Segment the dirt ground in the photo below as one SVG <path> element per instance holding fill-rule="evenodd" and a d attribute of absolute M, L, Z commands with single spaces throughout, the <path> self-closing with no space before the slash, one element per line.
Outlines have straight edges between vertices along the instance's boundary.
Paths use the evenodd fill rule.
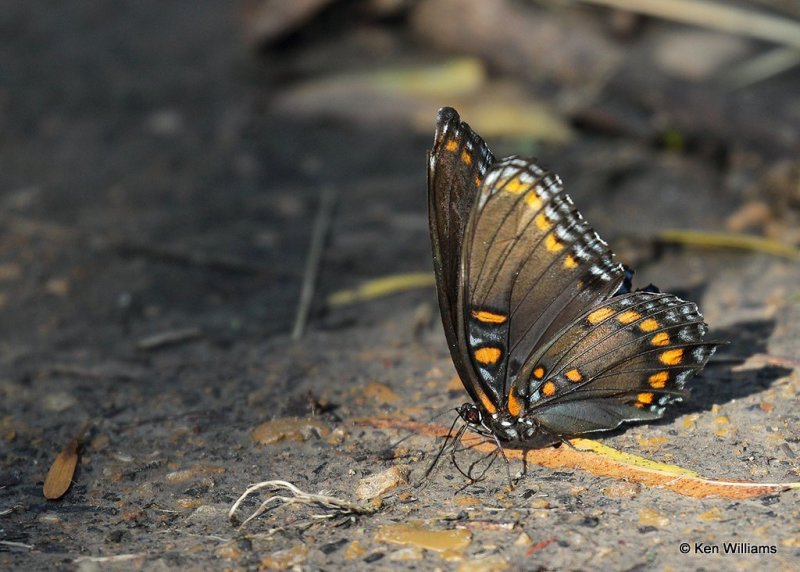
<path fill-rule="evenodd" d="M 345 304 L 330 303 L 329 295 L 387 275 L 432 272 L 426 210 L 425 162 L 438 106 L 454 105 L 499 155 L 533 153 L 562 176 L 578 207 L 623 260 L 637 269 L 636 279 L 698 302 L 715 340 L 726 342 L 692 386 L 692 398 L 669 409 L 663 420 L 601 435 L 602 444 L 717 479 L 775 483 L 800 482 L 800 253 L 800 106 L 800 67 L 741 87 L 738 65 L 779 46 L 737 35 L 594 7 L 511 1 L 455 5 L 451 0 L 346 2 L 189 2 L 35 3 L 11 0 L 0 11 L 0 569 L 133 570 L 277 569 L 546 570 L 796 570 L 800 564 L 799 491 L 777 489 L 748 499 L 695 498 L 630 479 L 598 476 L 580 467 L 556 470 L 531 463 L 512 489 L 500 462 L 473 484 L 446 458 L 427 480 L 422 474 L 442 443 L 407 422 L 450 424 L 453 408 L 468 399 L 453 376 L 432 285 Z M 364 515 L 318 505 L 280 505 L 240 527 L 239 523 L 275 490 L 247 497 L 232 523 L 227 512 L 249 484 L 276 479 L 370 508 Z M 290 337 L 322 191 L 336 194 L 306 333 L 298 342 Z M 60 500 L 45 500 L 42 485 L 55 458 L 88 420 L 73 485 Z M 763 238 L 728 249 L 676 244 L 659 233 L 676 228 Z M 393 468 L 396 487 L 370 495 L 361 481 Z M 724 554 L 724 542 L 768 547 L 766 554 Z M 781 2 L 739 2 L 739 8 L 764 10 Z M 772 14 L 800 26 L 800 14 L 777 10 Z M 458 454 L 461 467 L 480 457 L 469 451 Z"/>

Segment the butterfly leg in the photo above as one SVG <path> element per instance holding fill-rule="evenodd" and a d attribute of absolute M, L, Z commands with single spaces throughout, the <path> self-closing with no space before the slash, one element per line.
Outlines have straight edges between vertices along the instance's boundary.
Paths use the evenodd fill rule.
<path fill-rule="evenodd" d="M 438 463 L 448 446 L 448 442 L 452 445 L 451 449 L 455 449 L 455 444 L 459 442 L 461 437 L 462 436 L 466 426 L 461 427 L 457 432 L 455 436 L 453 436 L 453 430 L 460 417 L 456 417 L 451 425 L 443 443 L 435 457 L 425 472 L 420 483 L 428 478 L 438 464 Z"/>
<path fill-rule="evenodd" d="M 497 436 L 493 433 L 492 433 L 497 449 L 505 462 L 505 466 L 510 488 L 514 488 L 514 483 L 512 479 L 510 468 L 510 462 L 505 454 L 504 449 Z"/>
<path fill-rule="evenodd" d="M 574 450 L 579 451 L 571 442 L 569 439 L 562 435 L 557 435 L 559 442 L 554 445 L 557 446 L 561 444 L 562 443 Z"/>
<path fill-rule="evenodd" d="M 498 456 L 497 449 L 495 449 L 476 460 L 471 463 L 467 472 L 471 481 L 474 483 L 484 480 L 486 474 L 490 469 L 492 467 Z M 481 465 L 485 465 L 477 477 L 472 476 L 475 469 Z M 489 459 L 488 463 L 485 462 Z"/>

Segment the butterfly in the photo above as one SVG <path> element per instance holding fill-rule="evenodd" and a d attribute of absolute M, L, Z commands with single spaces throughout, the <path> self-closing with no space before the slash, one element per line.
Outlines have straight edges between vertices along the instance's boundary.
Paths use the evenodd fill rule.
<path fill-rule="evenodd" d="M 717 345 L 703 340 L 708 328 L 696 305 L 652 287 L 631 292 L 631 271 L 616 261 L 610 249 L 575 208 L 559 177 L 531 160 L 513 156 L 496 160 L 483 139 L 450 107 L 438 111 L 434 145 L 428 156 L 428 182 L 429 222 L 440 311 L 448 346 L 456 369 L 472 401 L 458 408 L 460 416 L 476 432 L 493 437 L 498 445 L 536 449 L 587 433 L 611 430 L 626 422 L 660 419 L 667 405 L 685 398 L 685 382 L 706 364 Z"/>

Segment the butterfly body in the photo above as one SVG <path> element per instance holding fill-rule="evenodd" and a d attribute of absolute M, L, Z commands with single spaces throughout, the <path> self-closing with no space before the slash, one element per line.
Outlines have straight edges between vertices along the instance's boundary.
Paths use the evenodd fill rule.
<path fill-rule="evenodd" d="M 622 422 L 658 419 L 668 404 L 683 398 L 685 381 L 708 361 L 715 345 L 702 340 L 707 330 L 696 305 L 650 287 L 642 291 L 630 292 L 630 271 L 615 261 L 609 248 L 577 211 L 558 177 L 532 161 L 515 157 L 496 160 L 483 140 L 449 107 L 439 111 L 434 147 L 429 154 L 428 175 L 429 218 L 440 307 L 447 340 L 456 369 L 473 401 L 462 406 L 459 413 L 473 428 L 506 444 L 530 448 L 548 445 L 565 437 L 617 428 Z"/>

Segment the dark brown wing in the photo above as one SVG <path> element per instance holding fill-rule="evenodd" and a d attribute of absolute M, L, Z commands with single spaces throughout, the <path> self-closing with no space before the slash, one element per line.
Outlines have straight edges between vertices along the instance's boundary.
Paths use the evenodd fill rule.
<path fill-rule="evenodd" d="M 557 175 L 547 172 L 531 160 L 510 157 L 497 162 L 486 175 L 466 231 L 465 245 L 466 283 L 465 310 L 470 352 L 474 363 L 485 384 L 490 385 L 499 405 L 504 405 L 510 388 L 523 365 L 540 345 L 556 335 L 598 301 L 613 296 L 623 279 L 624 272 L 608 248 L 576 210 Z"/>
<path fill-rule="evenodd" d="M 667 404 L 682 399 L 686 394 L 684 387 L 687 379 L 702 368 L 714 352 L 716 344 L 703 341 L 707 328 L 695 304 L 665 293 L 636 292 L 614 297 L 588 309 L 581 317 L 537 351 L 523 367 L 510 392 L 509 409 L 516 416 L 529 416 L 550 433 L 566 435 L 613 429 L 623 422 L 660 418 Z"/>
<path fill-rule="evenodd" d="M 613 428 L 625 421 L 659 418 L 665 405 L 682 397 L 686 379 L 705 365 L 716 345 L 702 341 L 707 329 L 695 305 L 660 292 L 629 292 L 629 285 L 618 291 L 627 274 L 606 245 L 576 210 L 557 176 L 542 169 L 534 161 L 511 157 L 495 162 L 484 142 L 449 107 L 440 110 L 434 147 L 428 157 L 429 217 L 441 312 L 451 354 L 462 381 L 475 402 L 487 413 L 506 412 L 552 434 L 571 435 Z"/>
<path fill-rule="evenodd" d="M 463 289 L 463 280 L 461 255 L 465 228 L 479 188 L 485 175 L 494 159 L 485 142 L 464 123 L 454 109 L 446 107 L 439 110 L 433 148 L 428 155 L 428 194 L 429 222 L 440 309 L 445 332 L 450 352 L 458 373 L 472 398 L 488 408 L 484 391 L 480 387 L 466 350 L 464 332 L 457 325 L 461 322 L 458 297 Z"/>

